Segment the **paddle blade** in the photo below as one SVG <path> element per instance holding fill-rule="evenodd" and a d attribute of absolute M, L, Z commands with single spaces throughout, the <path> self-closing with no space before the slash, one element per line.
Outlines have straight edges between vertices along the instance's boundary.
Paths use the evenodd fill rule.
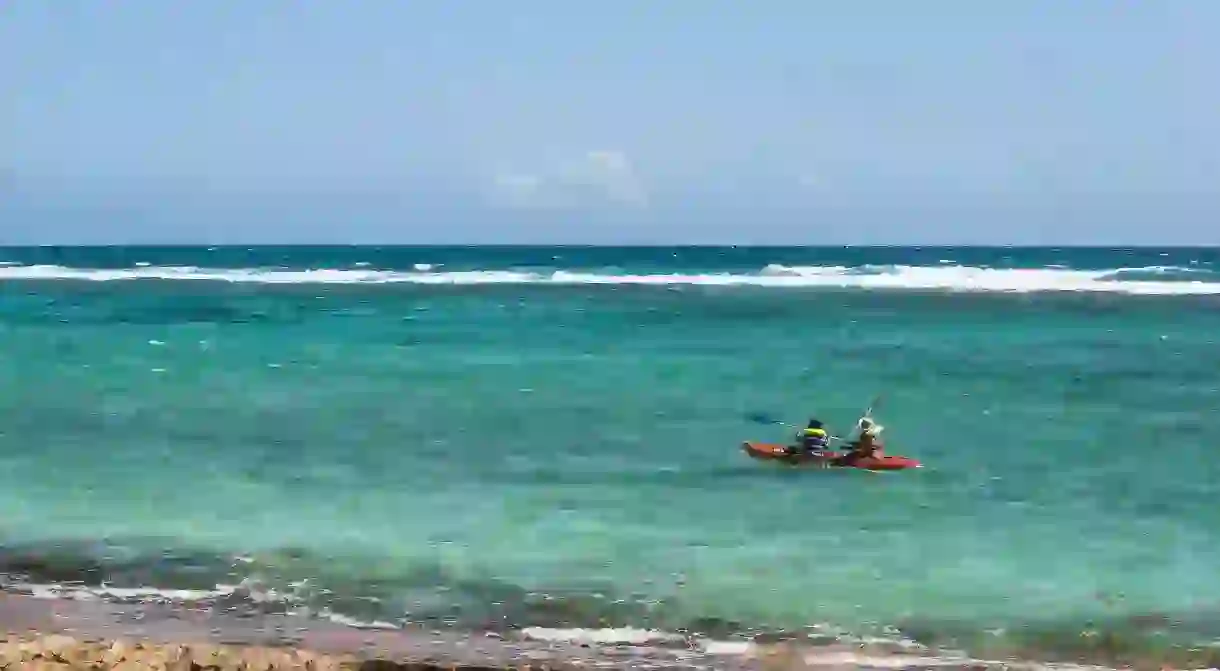
<path fill-rule="evenodd" d="M 882 395 L 879 394 L 873 398 L 865 412 L 863 416 L 871 418 L 874 411 L 878 406 L 882 399 Z"/>

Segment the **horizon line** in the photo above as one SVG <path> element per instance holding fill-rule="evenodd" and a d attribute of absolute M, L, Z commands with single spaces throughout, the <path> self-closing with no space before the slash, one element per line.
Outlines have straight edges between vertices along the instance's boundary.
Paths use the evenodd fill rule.
<path fill-rule="evenodd" d="M 59 248 L 68 249 L 168 248 L 187 249 L 324 248 L 462 248 L 609 249 L 1013 249 L 1036 250 L 1075 249 L 1118 251 L 1123 250 L 1169 249 L 1192 250 L 1220 249 L 1220 243 L 1175 244 L 1142 243 L 1124 244 L 1062 243 L 1058 244 L 1004 243 L 990 244 L 968 243 L 901 244 L 879 243 L 860 244 L 710 243 L 543 243 L 528 242 L 468 243 L 385 243 L 363 242 L 356 243 L 312 242 L 209 243 L 205 242 L 177 243 L 140 242 L 132 243 L 40 243 L 12 244 L 0 242 L 0 248 L 9 250 Z"/>

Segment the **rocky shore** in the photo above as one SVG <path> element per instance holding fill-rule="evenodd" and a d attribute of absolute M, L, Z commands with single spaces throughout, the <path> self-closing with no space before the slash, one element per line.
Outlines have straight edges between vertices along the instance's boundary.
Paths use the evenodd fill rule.
<path fill-rule="evenodd" d="M 366 630 L 331 622 L 288 615 L 255 615 L 189 609 L 167 604 L 121 604 L 0 594 L 0 669 L 77 669 L 134 671 L 140 669 L 239 671 L 299 669 L 556 669 L 613 668 L 687 670 L 760 668 L 750 656 L 730 655 L 681 647 L 599 646 L 515 639 L 504 635 L 398 629 Z"/>
<path fill-rule="evenodd" d="M 793 669 L 961 669 L 1014 668 L 959 658 L 927 657 L 863 650 L 853 646 L 808 648 L 784 643 L 681 641 L 658 645 L 599 644 L 537 640 L 524 635 L 409 629 L 362 629 L 332 622 L 289 615 L 222 612 L 161 603 L 113 603 L 95 600 L 49 599 L 0 592 L 0 669 L 24 669 L 221 671 L 363 669 L 468 669 L 472 670 L 527 669 L 629 669 L 677 671 L 787 671 Z"/>
<path fill-rule="evenodd" d="M 783 671 L 817 668 L 847 669 L 869 667 L 840 660 L 836 663 L 810 664 L 798 649 L 776 646 L 726 664 L 685 664 L 676 659 L 666 662 L 641 655 L 616 659 L 590 654 L 567 654 L 565 659 L 533 659 L 524 649 L 511 654 L 483 652 L 479 660 L 431 659 L 408 653 L 396 655 L 373 652 L 328 653 L 303 647 L 201 643 L 189 644 L 122 639 L 111 640 L 79 639 L 64 635 L 45 635 L 30 633 L 23 636 L 11 636 L 0 642 L 0 669 L 15 669 L 118 671 L 156 670 L 171 671 L 263 671 L 302 670 L 317 671 L 402 669 L 416 671 L 446 670 L 451 671 L 493 671 L 513 669 L 562 670 L 598 668 L 627 669 L 702 669 L 723 668 Z M 930 668 L 919 664 L 908 665 L 897 659 L 898 664 L 887 664 L 880 668 Z"/>
<path fill-rule="evenodd" d="M 202 646 L 160 645 L 134 641 L 82 641 L 63 635 L 33 636 L 11 637 L 0 643 L 0 665 L 7 669 L 15 668 L 80 670 L 164 669 L 188 671 L 198 669 L 230 670 L 277 669 L 307 669 L 318 671 L 341 669 L 381 668 L 376 662 L 363 661 L 353 657 L 321 654 L 306 650 L 247 646 L 206 645 Z"/>
<path fill-rule="evenodd" d="M 1162 659 L 1130 659 L 1102 666 L 1019 661 L 1014 658 L 990 661 L 949 654 L 844 644 L 812 645 L 788 642 L 679 640 L 653 644 L 588 643 L 532 639 L 527 632 L 482 633 L 403 628 L 366 629 L 303 616 L 196 609 L 168 603 L 117 603 L 95 600 L 43 598 L 0 592 L 0 669 L 239 671 L 396 669 L 503 670 L 635 669 L 665 671 L 793 671 L 799 669 L 848 670 L 1095 671 L 1108 667 L 1156 671 L 1213 667 L 1208 656 L 1172 663 Z"/>

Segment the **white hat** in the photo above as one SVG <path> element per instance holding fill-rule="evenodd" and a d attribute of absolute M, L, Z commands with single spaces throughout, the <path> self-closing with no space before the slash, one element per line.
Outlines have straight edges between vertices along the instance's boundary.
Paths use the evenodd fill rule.
<path fill-rule="evenodd" d="M 885 428 L 878 424 L 871 418 L 867 417 L 863 417 L 859 421 L 858 427 L 863 430 L 868 430 L 875 434 L 878 434 Z"/>

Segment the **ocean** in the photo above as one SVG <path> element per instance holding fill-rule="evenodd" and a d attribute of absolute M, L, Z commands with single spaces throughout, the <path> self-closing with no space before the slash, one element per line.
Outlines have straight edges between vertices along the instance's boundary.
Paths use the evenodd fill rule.
<path fill-rule="evenodd" d="M 691 631 L 722 640 L 760 632 L 792 632 L 1043 656 L 1159 650 L 1220 640 L 1220 249 L 964 248 L 190 247 L 0 248 L 0 571 L 6 588 L 48 595 L 119 599 L 244 600 L 344 621 L 470 629 L 534 627 L 541 634 L 612 639 Z M 887 450 L 923 461 L 919 471 L 799 470 L 751 460 L 739 448 L 744 440 L 787 441 L 793 429 L 757 417 L 799 425 L 816 416 L 842 435 L 876 396 Z"/>

